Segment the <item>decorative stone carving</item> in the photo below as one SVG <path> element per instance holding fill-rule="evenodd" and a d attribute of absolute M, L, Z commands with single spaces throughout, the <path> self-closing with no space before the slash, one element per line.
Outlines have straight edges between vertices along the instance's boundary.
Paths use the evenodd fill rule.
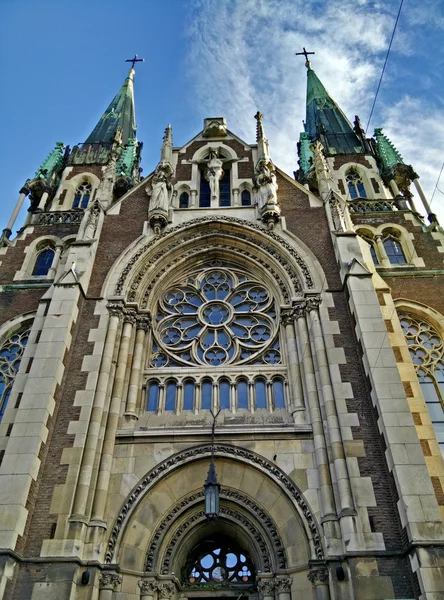
<path fill-rule="evenodd" d="M 110 316 L 116 316 L 120 318 L 122 318 L 124 314 L 124 307 L 122 303 L 116 302 L 111 302 L 107 304 L 107 308 L 109 312 Z"/>
<path fill-rule="evenodd" d="M 121 576 L 117 574 L 113 573 L 103 572 L 99 577 L 99 584 L 101 589 L 116 590 L 119 585 L 121 584 L 122 580 Z"/>
<path fill-rule="evenodd" d="M 149 580 L 140 580 L 138 583 L 141 593 L 141 595 L 154 595 L 154 594 L 158 587 L 158 583 L 156 580 L 152 579 L 147 579 Z"/>
<path fill-rule="evenodd" d="M 278 187 L 276 177 L 274 165 L 270 158 L 268 150 L 268 142 L 266 138 L 262 122 L 263 116 L 258 110 L 255 116 L 257 123 L 257 129 L 258 161 L 256 165 L 253 177 L 253 181 L 256 194 L 256 199 L 259 212 L 262 220 L 268 225 L 269 229 L 272 229 L 275 223 L 279 220 L 281 211 L 278 205 L 277 192 Z"/>
<path fill-rule="evenodd" d="M 88 210 L 88 215 L 85 228 L 84 239 L 93 239 L 95 233 L 97 228 L 97 225 L 101 210 L 100 204 L 98 200 L 95 200 L 91 207 Z"/>
<path fill-rule="evenodd" d="M 275 588 L 278 594 L 281 593 L 290 593 L 291 589 L 292 579 L 291 577 L 286 577 L 282 578 L 276 578 L 275 581 Z"/>
<path fill-rule="evenodd" d="M 137 329 L 141 329 L 145 331 L 146 332 L 150 331 L 151 327 L 151 317 L 148 315 L 137 315 L 136 319 L 136 323 Z"/>
<path fill-rule="evenodd" d="M 340 198 L 332 192 L 329 199 L 329 205 L 335 231 L 345 231 L 346 229 L 345 218 Z"/>
<path fill-rule="evenodd" d="M 124 311 L 123 315 L 123 319 L 124 323 L 130 323 L 134 325 L 136 324 L 137 315 L 135 310 L 125 308 Z"/>
<path fill-rule="evenodd" d="M 294 266 L 276 247 L 265 242 L 257 240 L 252 237 L 251 231 L 257 231 L 267 236 L 276 242 L 289 253 L 299 267 L 305 282 L 305 286 L 309 289 L 315 286 L 309 270 L 305 262 L 296 250 L 285 240 L 281 236 L 260 226 L 238 218 L 220 215 L 217 221 L 237 224 L 243 226 L 243 231 L 236 231 L 232 237 L 244 240 L 263 250 L 265 254 L 274 258 L 286 271 L 293 285 L 296 294 L 301 291 L 299 280 L 300 276 Z M 122 295 L 125 282 L 133 268 L 141 257 L 145 253 L 162 239 L 185 228 L 215 220 L 213 216 L 206 216 L 190 220 L 183 224 L 174 227 L 162 233 L 156 238 L 143 245 L 127 263 L 120 276 L 115 291 L 116 295 Z M 207 237 L 221 233 L 220 229 L 212 231 L 198 231 L 185 235 L 157 253 L 140 267 L 133 282 L 130 287 L 131 291 L 128 297 L 128 301 L 133 301 L 140 283 L 151 265 L 160 259 L 169 251 L 192 240 Z M 259 260 L 265 266 L 265 262 L 258 259 L 258 254 L 254 253 L 255 260 Z M 288 302 L 288 291 L 284 297 Z M 269 262 L 266 269 L 272 268 Z"/>
<path fill-rule="evenodd" d="M 310 531 L 313 545 L 317 559 L 322 560 L 324 556 L 320 534 L 316 520 L 304 497 L 295 484 L 277 465 L 246 449 L 229 445 L 218 444 L 214 445 L 214 455 L 223 457 L 228 456 L 238 460 L 244 461 L 260 468 L 286 489 L 299 508 L 307 527 Z M 154 467 L 140 482 L 133 490 L 123 505 L 115 521 L 111 531 L 105 556 L 105 561 L 108 565 L 112 562 L 119 537 L 123 526 L 126 522 L 129 513 L 148 489 L 161 477 L 165 476 L 169 471 L 203 456 L 210 456 L 213 449 L 211 445 L 203 445 L 189 448 L 170 457 Z"/>
<path fill-rule="evenodd" d="M 149 221 L 155 232 L 158 236 L 161 228 L 167 225 L 168 221 L 168 211 L 173 192 L 172 177 L 174 171 L 171 163 L 172 143 L 172 130 L 170 124 L 165 131 L 161 152 L 161 159 L 157 166 L 153 176 L 145 190 L 151 196 L 149 206 Z"/>
<path fill-rule="evenodd" d="M 311 297 L 306 298 L 306 308 L 307 312 L 318 309 L 319 306 L 321 302 L 321 297 L 319 296 L 315 296 Z"/>
<path fill-rule="evenodd" d="M 209 160 L 208 160 L 204 175 L 205 175 L 205 179 L 209 182 L 211 192 L 211 196 L 214 200 L 219 198 L 219 180 L 223 177 L 224 173 L 223 168 L 223 160 L 220 159 L 218 155 L 218 151 L 214 149 L 211 149 L 209 155 Z"/>
<path fill-rule="evenodd" d="M 175 591 L 175 587 L 174 583 L 170 582 L 162 582 L 157 584 L 157 586 L 159 598 L 161 599 L 165 598 L 166 599 L 170 599 L 174 593 Z"/>
<path fill-rule="evenodd" d="M 225 118 L 215 118 L 213 119 L 209 118 L 204 120 L 204 129 L 202 135 L 204 138 L 217 137 L 226 137 L 227 133 L 226 122 Z"/>
<path fill-rule="evenodd" d="M 270 579 L 266 580 L 259 580 L 257 584 L 257 587 L 259 592 L 263 598 L 271 596 L 274 597 L 274 592 L 276 584 L 276 580 L 274 579 Z"/>
<path fill-rule="evenodd" d="M 329 580 L 329 575 L 327 567 L 321 567 L 315 568 L 310 570 L 307 576 L 311 583 L 315 585 L 315 586 L 328 584 Z"/>

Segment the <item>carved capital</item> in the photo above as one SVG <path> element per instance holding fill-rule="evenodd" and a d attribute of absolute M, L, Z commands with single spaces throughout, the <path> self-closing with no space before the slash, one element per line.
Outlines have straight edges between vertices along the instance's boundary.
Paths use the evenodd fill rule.
<path fill-rule="evenodd" d="M 321 302 L 321 297 L 319 296 L 314 296 L 306 299 L 306 308 L 308 312 L 309 312 L 318 308 Z"/>
<path fill-rule="evenodd" d="M 319 568 L 315 568 L 310 570 L 307 576 L 311 583 L 315 585 L 315 586 L 328 584 L 329 578 L 328 569 L 325 567 L 321 567 Z"/>
<path fill-rule="evenodd" d="M 141 580 L 137 583 L 141 591 L 141 595 L 154 595 L 154 593 L 157 589 L 158 587 L 158 583 L 157 581 L 153 579 L 148 579 L 150 580 Z"/>
<path fill-rule="evenodd" d="M 262 597 L 273 596 L 274 596 L 274 592 L 276 584 L 276 580 L 272 579 L 267 579 L 269 580 L 259 580 L 258 584 L 257 585 L 258 590 Z"/>
<path fill-rule="evenodd" d="M 292 578 L 288 577 L 283 577 L 285 578 L 276 578 L 275 581 L 275 588 L 278 594 L 281 593 L 290 593 L 292 581 L 293 581 Z"/>
<path fill-rule="evenodd" d="M 151 317 L 148 315 L 137 315 L 137 329 L 141 329 L 147 332 L 150 330 L 151 326 Z"/>
<path fill-rule="evenodd" d="M 107 304 L 107 306 L 110 316 L 116 316 L 120 318 L 122 318 L 124 312 L 124 308 L 122 304 L 117 302 L 115 303 L 111 302 Z"/>
<path fill-rule="evenodd" d="M 292 306 L 291 308 L 285 308 L 281 310 L 281 320 L 283 325 L 286 326 L 292 324 L 296 318 L 294 310 Z"/>
<path fill-rule="evenodd" d="M 99 577 L 99 583 L 101 589 L 116 590 L 119 585 L 121 584 L 122 580 L 121 576 L 117 574 L 113 573 L 103 572 Z"/>
<path fill-rule="evenodd" d="M 132 309 L 125 309 L 123 315 L 124 313 L 124 323 L 130 323 L 133 325 L 137 324 L 136 323 L 136 316 L 137 318 L 136 312 Z"/>
<path fill-rule="evenodd" d="M 164 598 L 169 600 L 171 598 L 175 591 L 175 587 L 174 583 L 170 582 L 164 582 L 162 583 L 158 583 L 158 588 L 159 598 Z"/>

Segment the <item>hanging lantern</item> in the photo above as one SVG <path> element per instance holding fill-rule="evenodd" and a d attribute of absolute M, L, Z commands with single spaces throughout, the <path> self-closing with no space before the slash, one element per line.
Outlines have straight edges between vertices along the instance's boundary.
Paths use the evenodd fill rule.
<path fill-rule="evenodd" d="M 217 480 L 217 476 L 214 462 L 212 457 L 206 480 L 204 484 L 205 494 L 205 516 L 210 520 L 214 520 L 218 518 L 219 514 L 219 496 L 220 486 Z"/>

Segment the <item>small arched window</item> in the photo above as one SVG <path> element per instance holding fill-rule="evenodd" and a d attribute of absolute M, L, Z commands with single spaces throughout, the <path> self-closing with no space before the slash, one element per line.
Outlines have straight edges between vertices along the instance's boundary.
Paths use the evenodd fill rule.
<path fill-rule="evenodd" d="M 18 371 L 23 354 L 29 338 L 30 327 L 27 327 L 9 337 L 0 348 L 0 423 L 6 409 L 14 381 Z"/>
<path fill-rule="evenodd" d="M 223 177 L 219 180 L 219 206 L 226 207 L 230 206 L 231 202 L 230 176 L 230 169 L 224 169 L 224 173 Z"/>
<path fill-rule="evenodd" d="M 166 389 L 165 408 L 166 411 L 174 411 L 176 408 L 177 389 L 177 385 L 175 381 L 171 381 L 167 383 Z"/>
<path fill-rule="evenodd" d="M 379 264 L 378 258 L 374 247 L 372 246 L 374 245 L 370 245 L 370 252 L 373 262 L 375 265 Z"/>
<path fill-rule="evenodd" d="M 147 411 L 158 411 L 159 395 L 159 383 L 154 381 L 149 384 L 147 398 Z"/>
<path fill-rule="evenodd" d="M 244 379 L 240 379 L 237 384 L 237 391 L 238 409 L 249 409 L 248 394 L 248 382 Z"/>
<path fill-rule="evenodd" d="M 223 410 L 230 410 L 230 382 L 226 379 L 220 380 L 219 389 L 219 408 Z"/>
<path fill-rule="evenodd" d="M 264 409 L 267 408 L 266 389 L 266 384 L 264 379 L 260 378 L 255 381 L 255 392 L 256 408 Z"/>
<path fill-rule="evenodd" d="M 55 253 L 53 249 L 49 247 L 42 249 L 38 254 L 34 266 L 32 273 L 33 276 L 46 276 L 48 273 L 52 265 Z"/>
<path fill-rule="evenodd" d="M 350 199 L 363 198 L 367 197 L 364 185 L 361 177 L 359 173 L 354 169 L 349 169 L 346 175 L 346 180 L 349 192 Z"/>
<path fill-rule="evenodd" d="M 213 386 L 211 380 L 205 380 L 202 384 L 201 391 L 201 405 L 202 409 L 211 410 L 212 408 L 212 402 Z"/>
<path fill-rule="evenodd" d="M 393 264 L 405 264 L 407 263 L 401 244 L 397 240 L 392 237 L 388 237 L 383 242 L 386 253 L 390 263 Z"/>
<path fill-rule="evenodd" d="M 243 190 L 241 194 L 241 205 L 244 206 L 251 206 L 251 194 L 249 190 Z"/>
<path fill-rule="evenodd" d="M 203 172 L 201 172 L 200 190 L 199 197 L 199 207 L 205 208 L 211 206 L 211 191 L 209 183 L 205 177 Z"/>
<path fill-rule="evenodd" d="M 193 380 L 187 380 L 184 385 L 184 391 L 183 410 L 194 410 L 194 405 L 195 385 Z"/>
<path fill-rule="evenodd" d="M 73 203 L 73 208 L 80 208 L 84 209 L 87 208 L 90 198 L 92 189 L 92 185 L 86 181 L 81 183 L 76 190 Z"/>
<path fill-rule="evenodd" d="M 272 388 L 273 386 L 273 400 L 274 408 L 277 409 L 285 408 L 284 386 L 281 378 L 277 378 L 273 380 Z"/>
<path fill-rule="evenodd" d="M 189 194 L 186 192 L 182 192 L 179 198 L 179 208 L 184 209 L 189 207 Z"/>

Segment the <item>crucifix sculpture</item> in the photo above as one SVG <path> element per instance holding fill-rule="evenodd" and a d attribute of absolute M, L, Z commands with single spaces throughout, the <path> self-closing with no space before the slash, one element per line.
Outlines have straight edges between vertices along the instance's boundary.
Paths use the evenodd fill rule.
<path fill-rule="evenodd" d="M 134 66 L 136 62 L 144 62 L 145 60 L 144 58 L 140 59 L 138 58 L 138 54 L 135 54 L 133 58 L 131 59 L 126 59 L 125 62 L 131 62 L 132 64 L 131 68 L 134 69 Z"/>

